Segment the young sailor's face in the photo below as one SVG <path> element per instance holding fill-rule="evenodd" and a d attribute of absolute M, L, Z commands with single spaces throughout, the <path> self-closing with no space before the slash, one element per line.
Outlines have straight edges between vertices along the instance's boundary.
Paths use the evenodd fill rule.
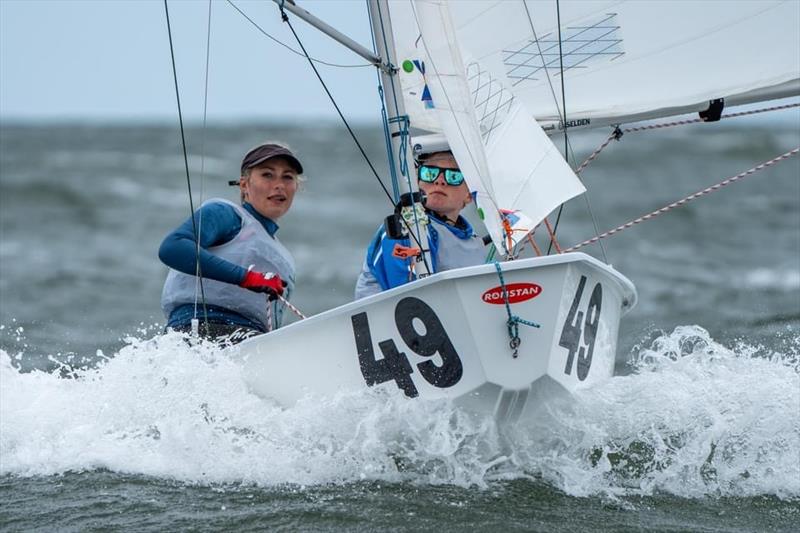
<path fill-rule="evenodd" d="M 436 213 L 443 216 L 452 221 L 457 219 L 461 211 L 471 200 L 471 196 L 466 181 L 457 186 L 449 185 L 445 180 L 443 171 L 432 184 L 419 180 L 417 185 L 427 196 L 426 207 Z M 445 169 L 459 169 L 459 167 L 451 153 L 436 153 L 424 161 L 425 164 Z"/>
<path fill-rule="evenodd" d="M 250 169 L 248 175 L 240 178 L 240 187 L 244 200 L 250 203 L 260 214 L 273 220 L 277 220 L 286 213 L 291 206 L 298 184 L 298 177 L 297 172 L 287 160 L 281 157 L 276 157 L 268 160 L 260 166 Z"/>

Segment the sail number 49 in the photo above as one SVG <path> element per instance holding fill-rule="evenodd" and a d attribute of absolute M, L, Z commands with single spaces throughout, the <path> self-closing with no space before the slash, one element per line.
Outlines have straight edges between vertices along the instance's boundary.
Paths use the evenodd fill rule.
<path fill-rule="evenodd" d="M 445 388 L 455 385 L 461 379 L 463 372 L 462 362 L 437 315 L 426 303 L 416 298 L 408 297 L 399 301 L 395 309 L 395 321 L 398 332 L 407 346 L 417 354 L 423 357 L 430 357 L 438 353 L 443 364 L 437 365 L 430 359 L 416 365 L 420 373 L 427 382 L 439 388 Z M 382 340 L 378 344 L 383 357 L 376 359 L 368 321 L 367 314 L 362 312 L 351 317 L 360 368 L 366 384 L 370 386 L 394 380 L 399 388 L 409 397 L 416 397 L 419 393 L 411 377 L 413 369 L 405 353 L 398 350 L 393 339 Z M 421 334 L 414 326 L 415 319 L 425 328 Z"/>
<path fill-rule="evenodd" d="M 602 286 L 598 282 L 594 287 L 586 311 L 578 311 L 582 296 L 587 280 L 586 276 L 581 276 L 574 299 L 567 315 L 559 341 L 559 346 L 566 348 L 568 352 L 565 368 L 565 374 L 571 375 L 577 352 L 577 378 L 582 381 L 587 377 L 591 366 L 600 316 L 602 301 Z"/>

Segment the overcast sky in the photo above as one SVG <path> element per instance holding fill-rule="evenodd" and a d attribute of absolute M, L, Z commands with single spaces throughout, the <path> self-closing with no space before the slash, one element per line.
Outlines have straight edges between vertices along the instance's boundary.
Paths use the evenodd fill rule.
<path fill-rule="evenodd" d="M 149 119 L 172 120 L 176 117 L 176 102 L 163 0 L 0 0 L 0 119 Z M 227 120 L 259 118 L 339 120 L 307 61 L 263 35 L 226 0 L 213 0 L 211 7 L 211 47 L 208 96 L 208 118 Z M 169 0 L 169 7 L 184 117 L 196 120 L 202 118 L 209 0 Z M 379 104 L 375 68 L 337 68 L 319 65 L 320 71 L 347 118 L 355 122 L 379 123 Z M 366 47 L 372 47 L 365 0 L 301 0 L 297 3 Z M 311 56 L 331 62 L 350 65 L 365 64 L 364 60 L 292 15 L 292 22 Z M 287 25 L 281 21 L 277 5 L 269 0 L 231 0 L 266 32 L 295 49 L 299 48 Z M 765 120 L 782 120 L 788 116 L 763 115 Z M 796 121 L 797 113 L 789 113 L 788 119 Z"/>
<path fill-rule="evenodd" d="M 163 0 L 0 0 L 0 118 L 87 118 L 94 119 L 115 118 L 170 119 L 177 115 L 165 11 Z M 225 0 L 213 0 L 211 7 L 211 52 L 209 72 L 208 113 L 212 119 L 242 119 L 258 117 L 335 119 L 335 112 L 306 61 L 263 35 Z M 169 6 L 184 116 L 195 119 L 202 118 L 208 13 L 208 0 L 170 0 Z M 336 68 L 320 66 L 321 73 L 348 118 L 358 121 L 378 120 L 377 80 L 374 68 Z M 368 48 L 373 49 L 364 0 L 303 0 L 300 5 Z M 291 20 L 311 56 L 341 64 L 365 64 L 365 61 L 293 16 Z M 277 5 L 267 0 L 232 0 L 235 4 L 270 35 L 297 49 L 297 45 L 287 25 L 281 22 Z"/>

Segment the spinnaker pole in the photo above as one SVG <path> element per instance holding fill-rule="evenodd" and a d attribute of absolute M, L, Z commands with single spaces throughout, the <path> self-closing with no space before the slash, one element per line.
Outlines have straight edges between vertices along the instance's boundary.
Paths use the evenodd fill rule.
<path fill-rule="evenodd" d="M 381 57 L 376 56 L 374 53 L 321 20 L 304 9 L 300 8 L 290 0 L 273 0 L 280 8 L 290 12 L 335 40 L 371 63 L 376 66 L 380 66 L 382 62 Z"/>

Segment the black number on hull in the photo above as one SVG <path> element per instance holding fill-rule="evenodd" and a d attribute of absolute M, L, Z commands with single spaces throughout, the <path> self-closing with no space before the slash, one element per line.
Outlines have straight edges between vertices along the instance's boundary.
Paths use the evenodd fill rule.
<path fill-rule="evenodd" d="M 436 387 L 443 388 L 451 387 L 460 381 L 463 375 L 463 365 L 457 352 L 438 317 L 430 306 L 421 300 L 413 297 L 408 297 L 399 301 L 395 309 L 395 320 L 397 329 L 406 345 L 417 354 L 424 357 L 430 357 L 438 353 L 442 362 L 439 366 L 430 359 L 416 365 L 424 379 Z M 380 341 L 378 345 L 383 356 L 381 359 L 376 359 L 371 336 L 367 314 L 359 313 L 351 317 L 360 369 L 367 385 L 372 386 L 389 381 L 394 380 L 399 388 L 409 397 L 416 397 L 419 393 L 411 377 L 413 369 L 405 353 L 398 351 L 395 342 L 391 339 Z M 415 319 L 421 321 L 425 333 L 418 332 L 414 324 Z"/>
<path fill-rule="evenodd" d="M 571 374 L 574 364 L 576 352 L 578 357 L 577 372 L 578 379 L 582 381 L 586 379 L 590 370 L 600 316 L 602 301 L 602 287 L 600 283 L 596 284 L 592 292 L 586 313 L 577 310 L 579 306 L 585 285 L 587 280 L 586 276 L 581 276 L 578 285 L 575 296 L 568 313 L 559 342 L 559 346 L 566 348 L 568 352 L 565 368 L 565 374 Z M 580 342 L 583 335 L 583 343 Z"/>
<path fill-rule="evenodd" d="M 559 342 L 559 346 L 569 349 L 565 369 L 565 374 L 570 374 L 573 366 L 575 353 L 578 349 L 580 343 L 581 329 L 580 324 L 583 319 L 583 312 L 576 312 L 578 308 L 587 278 L 582 275 L 578 284 L 577 291 L 568 313 Z"/>
<path fill-rule="evenodd" d="M 418 397 L 418 391 L 410 376 L 413 370 L 405 354 L 397 350 L 396 346 L 392 340 L 386 340 L 379 342 L 379 347 L 383 355 L 382 359 L 376 360 L 366 313 L 360 313 L 351 317 L 358 356 L 361 371 L 367 385 L 371 386 L 389 381 L 394 380 L 399 388 L 409 397 Z"/>
<path fill-rule="evenodd" d="M 422 375 L 428 382 L 437 387 L 444 388 L 450 387 L 459 382 L 463 374 L 463 367 L 460 358 L 440 321 L 434 311 L 426 303 L 419 299 L 410 296 L 401 300 L 397 305 L 395 311 L 395 318 L 397 329 L 406 345 L 420 356 L 429 357 L 439 352 L 442 360 L 441 366 L 437 366 L 433 361 L 425 361 L 417 365 Z M 421 334 L 416 330 L 413 323 L 414 319 L 420 320 L 425 328 L 425 333 Z"/>
<path fill-rule="evenodd" d="M 586 379 L 591 365 L 593 353 L 599 322 L 602 299 L 602 287 L 600 283 L 596 283 L 591 296 L 586 314 L 586 319 L 583 334 L 583 339 L 586 346 L 585 353 L 583 347 L 580 348 L 578 353 L 577 374 L 578 379 L 582 381 Z"/>

